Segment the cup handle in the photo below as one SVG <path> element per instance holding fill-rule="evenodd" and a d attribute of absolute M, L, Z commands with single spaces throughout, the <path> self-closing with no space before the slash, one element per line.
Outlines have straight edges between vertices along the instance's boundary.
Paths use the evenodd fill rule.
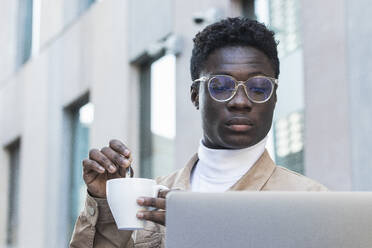
<path fill-rule="evenodd" d="M 169 188 L 163 185 L 155 185 L 153 188 L 153 197 L 157 198 L 158 196 L 159 191 L 162 190 L 169 190 Z"/>
<path fill-rule="evenodd" d="M 157 198 L 158 196 L 159 191 L 162 190 L 169 190 L 169 188 L 165 186 L 161 185 L 154 185 L 153 188 L 153 197 Z M 153 207 L 148 207 L 148 210 L 151 211 L 158 209 Z"/>

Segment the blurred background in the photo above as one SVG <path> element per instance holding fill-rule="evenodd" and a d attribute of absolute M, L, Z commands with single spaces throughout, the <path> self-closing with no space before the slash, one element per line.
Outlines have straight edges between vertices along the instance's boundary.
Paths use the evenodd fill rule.
<path fill-rule="evenodd" d="M 82 178 L 81 160 L 86 158 L 89 149 L 106 147 L 110 139 L 116 138 L 125 142 L 133 152 L 136 176 L 153 178 L 181 168 L 196 151 L 201 135 L 200 116 L 191 103 L 189 93 L 191 82 L 189 67 L 193 36 L 208 24 L 229 16 L 246 16 L 263 22 L 276 32 L 281 66 L 276 112 L 267 148 L 277 163 L 317 180 L 332 190 L 372 190 L 372 163 L 369 155 L 372 150 L 372 58 L 372 24 L 370 17 L 372 6 L 368 0 L 186 0 L 15 0 L 0 2 L 0 170 L 0 247 L 12 248 L 21 247 L 67 247 L 74 223 L 83 206 L 86 192 Z"/>

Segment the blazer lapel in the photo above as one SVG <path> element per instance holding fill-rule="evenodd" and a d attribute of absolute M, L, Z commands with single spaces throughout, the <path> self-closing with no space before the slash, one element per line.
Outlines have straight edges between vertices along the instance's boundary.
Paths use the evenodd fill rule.
<path fill-rule="evenodd" d="M 276 167 L 275 163 L 272 160 L 269 154 L 265 148 L 264 152 L 261 156 L 252 167 L 248 170 L 246 174 L 233 185 L 229 190 L 230 191 L 248 190 L 253 191 L 258 191 L 262 189 L 273 173 Z"/>
<path fill-rule="evenodd" d="M 184 190 L 189 191 L 191 188 L 190 182 L 191 176 L 191 172 L 194 167 L 198 161 L 198 155 L 196 154 L 194 154 L 192 158 L 189 161 L 184 168 L 182 168 L 180 172 L 178 174 L 175 180 L 175 184 L 173 185 L 172 189 L 177 190 Z"/>

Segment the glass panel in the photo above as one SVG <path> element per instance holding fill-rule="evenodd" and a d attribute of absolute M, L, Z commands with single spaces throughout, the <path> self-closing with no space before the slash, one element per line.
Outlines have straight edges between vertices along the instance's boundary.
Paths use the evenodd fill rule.
<path fill-rule="evenodd" d="M 255 14 L 257 18 L 257 21 L 264 23 L 267 25 L 269 25 L 269 5 L 268 0 L 255 0 L 254 2 L 254 6 Z"/>
<path fill-rule="evenodd" d="M 166 55 L 153 63 L 151 66 L 151 125 L 152 139 L 152 177 L 154 177 L 165 175 L 172 171 L 173 167 L 174 146 L 175 130 L 175 64 L 176 60 L 174 55 Z"/>
<path fill-rule="evenodd" d="M 18 25 L 17 42 L 17 67 L 22 65 L 30 58 L 32 46 L 32 30 L 33 0 L 18 0 L 18 22 L 17 27 Z"/>
<path fill-rule="evenodd" d="M 141 69 L 140 80 L 140 164 L 140 177 L 145 178 L 152 178 L 152 158 L 151 160 L 152 152 L 152 145 L 151 122 L 151 64 L 144 64 Z"/>
<path fill-rule="evenodd" d="M 9 184 L 8 203 L 8 207 L 7 234 L 7 238 L 6 242 L 8 247 L 12 247 L 13 248 L 17 247 L 18 227 L 18 213 L 19 205 L 18 207 L 19 189 L 19 180 L 20 158 L 20 140 L 8 147 L 9 157 L 10 157 L 9 164 Z"/>
<path fill-rule="evenodd" d="M 94 117 L 94 107 L 92 103 L 88 103 L 73 111 L 72 116 L 72 149 L 71 178 L 70 199 L 70 203 L 71 231 L 80 212 L 83 210 L 86 193 L 86 186 L 83 180 L 82 175 L 82 160 L 88 156 L 89 148 L 89 134 L 90 126 L 93 121 Z"/>
<path fill-rule="evenodd" d="M 304 122 L 303 117 L 303 111 L 298 111 L 292 113 L 286 117 L 279 119 L 274 122 L 274 132 L 275 154 L 276 163 L 277 163 L 299 173 L 304 174 L 304 162 L 303 157 L 304 149 L 303 138 L 304 130 L 303 126 Z"/>
<path fill-rule="evenodd" d="M 269 0 L 270 18 L 270 23 L 271 27 L 276 33 L 276 38 L 281 41 L 278 46 L 279 56 L 283 57 L 297 49 L 301 45 L 300 32 L 300 0 Z"/>
<path fill-rule="evenodd" d="M 256 19 L 255 10 L 255 0 L 242 0 L 242 15 L 251 19 Z"/>
<path fill-rule="evenodd" d="M 141 127 L 140 136 L 141 144 L 140 148 L 141 168 L 141 177 L 154 178 L 161 175 L 165 175 L 172 171 L 173 167 L 175 127 L 175 65 L 176 59 L 174 55 L 165 55 L 151 64 L 143 65 L 141 72 L 141 111 L 140 116 Z"/>

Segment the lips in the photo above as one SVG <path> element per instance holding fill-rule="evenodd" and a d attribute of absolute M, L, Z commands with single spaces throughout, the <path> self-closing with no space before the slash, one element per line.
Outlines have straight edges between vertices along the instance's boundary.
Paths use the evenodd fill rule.
<path fill-rule="evenodd" d="M 230 119 L 225 123 L 230 130 L 238 132 L 243 132 L 252 129 L 253 125 L 254 125 L 252 121 L 250 119 L 243 117 L 234 117 Z"/>
<path fill-rule="evenodd" d="M 250 119 L 243 117 L 234 117 L 230 119 L 226 122 L 226 125 L 251 125 L 252 127 L 253 123 Z"/>

